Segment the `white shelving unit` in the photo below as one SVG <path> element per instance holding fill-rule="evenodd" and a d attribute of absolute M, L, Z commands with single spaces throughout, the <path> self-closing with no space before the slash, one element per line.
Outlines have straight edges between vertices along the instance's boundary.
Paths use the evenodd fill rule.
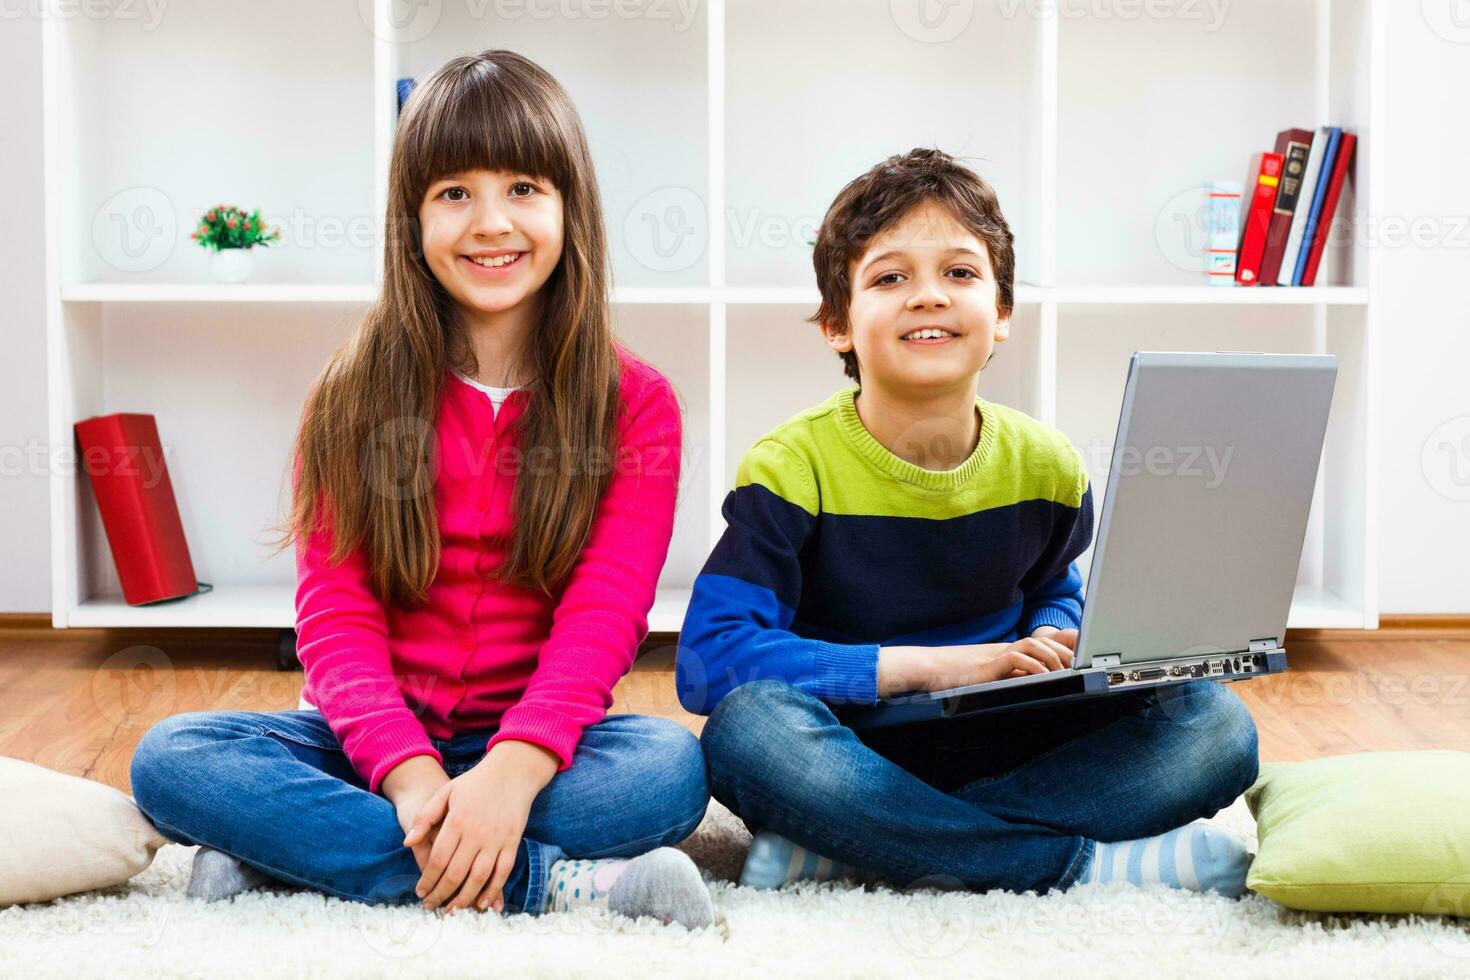
<path fill-rule="evenodd" d="M 289 551 L 270 557 L 266 533 L 284 515 L 288 450 L 307 386 L 376 293 L 398 77 L 421 77 L 451 56 L 497 46 L 520 50 L 549 68 L 572 93 L 589 134 L 607 212 L 620 336 L 670 377 L 685 400 L 687 446 L 679 515 L 651 629 L 677 630 L 693 578 L 724 525 L 718 512 L 742 450 L 768 429 L 847 382 L 807 317 L 818 302 L 807 241 L 838 188 L 877 160 L 917 145 L 936 145 L 964 158 L 995 186 L 1016 237 L 1018 282 L 1013 332 L 981 379 L 981 393 L 1062 429 L 1103 483 L 1129 354 L 1133 349 L 1323 351 L 1340 357 L 1334 408 L 1289 625 L 1375 629 L 1381 276 L 1363 237 L 1335 236 L 1315 289 L 1221 289 L 1202 285 L 1192 195 L 1209 179 L 1242 177 L 1248 157 L 1288 126 L 1346 125 L 1361 136 L 1354 179 L 1338 215 L 1370 228 L 1381 178 L 1383 0 L 1237 0 L 1216 24 L 1202 5 L 1160 5 L 1168 17 L 1076 16 L 1081 8 L 982 1 L 947 5 L 933 21 L 888 0 L 707 0 L 683 23 L 680 4 L 614 5 L 533 17 L 532 5 L 218 3 L 184 0 L 151 29 L 127 18 L 48 18 L 45 25 L 47 323 L 52 465 L 53 625 L 292 627 L 295 570 Z M 215 591 L 152 609 L 125 605 L 90 490 L 71 456 L 75 421 L 115 410 L 156 414 L 197 574 Z M 259 251 L 253 283 L 212 285 L 206 255 L 187 240 L 198 213 L 220 202 L 258 208 L 286 233 L 282 246 Z"/>

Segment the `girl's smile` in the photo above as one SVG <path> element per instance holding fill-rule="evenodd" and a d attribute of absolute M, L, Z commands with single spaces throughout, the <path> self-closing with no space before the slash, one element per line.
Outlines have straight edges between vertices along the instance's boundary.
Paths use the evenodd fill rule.
<path fill-rule="evenodd" d="M 521 260 L 529 253 L 521 250 L 498 249 L 459 256 L 460 263 L 472 276 L 492 280 L 506 278 L 528 265 Z"/>

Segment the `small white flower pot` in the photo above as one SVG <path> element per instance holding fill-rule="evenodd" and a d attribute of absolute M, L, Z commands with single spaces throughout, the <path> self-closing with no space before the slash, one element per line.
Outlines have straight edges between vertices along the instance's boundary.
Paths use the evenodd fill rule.
<path fill-rule="evenodd" d="M 221 283 L 242 283 L 249 279 L 253 266 L 253 258 L 248 248 L 227 248 L 214 251 L 211 262 L 212 271 L 215 281 Z"/>

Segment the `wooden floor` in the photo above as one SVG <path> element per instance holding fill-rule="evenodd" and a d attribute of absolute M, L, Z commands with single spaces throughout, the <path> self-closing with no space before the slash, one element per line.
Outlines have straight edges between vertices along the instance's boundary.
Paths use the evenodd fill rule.
<path fill-rule="evenodd" d="M 36 628 L 0 628 L 0 755 L 29 761 L 129 791 L 128 762 L 146 728 L 167 715 L 194 710 L 282 710 L 296 707 L 303 675 L 274 669 L 274 632 L 246 631 L 161 632 Z M 1359 751 L 1435 748 L 1470 749 L 1470 636 L 1463 630 L 1421 629 L 1376 632 L 1305 631 L 1286 640 L 1292 669 L 1286 674 L 1233 685 L 1257 719 L 1263 762 L 1297 760 Z M 697 733 L 704 720 L 682 710 L 675 694 L 672 671 L 673 638 L 652 637 L 634 669 L 617 687 L 614 711 L 670 716 Z"/>

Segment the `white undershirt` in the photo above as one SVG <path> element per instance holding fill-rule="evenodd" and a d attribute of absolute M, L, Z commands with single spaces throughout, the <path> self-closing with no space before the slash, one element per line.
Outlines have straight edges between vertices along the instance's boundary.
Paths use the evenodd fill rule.
<path fill-rule="evenodd" d="M 499 408 L 512 391 L 520 390 L 520 387 L 496 387 L 484 385 L 458 372 L 455 372 L 457 377 L 473 387 L 487 394 L 491 401 L 493 410 L 498 414 Z"/>

